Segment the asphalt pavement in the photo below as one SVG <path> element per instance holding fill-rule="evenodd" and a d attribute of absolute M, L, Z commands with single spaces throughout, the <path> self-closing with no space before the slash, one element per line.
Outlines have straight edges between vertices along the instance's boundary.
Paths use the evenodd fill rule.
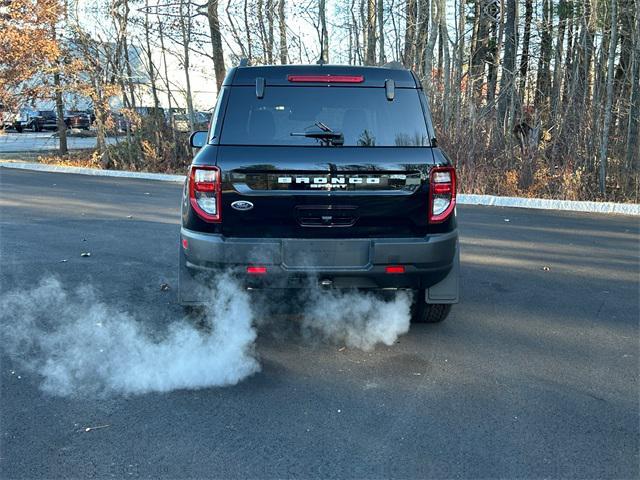
<path fill-rule="evenodd" d="M 100 399 L 55 397 L 40 391 L 41 378 L 24 370 L 3 352 L 0 367 L 0 478 L 200 478 L 204 477 L 301 478 L 639 478 L 639 221 L 636 217 L 464 206 L 458 208 L 461 239 L 461 302 L 442 325 L 415 325 L 393 345 L 366 352 L 326 343 L 311 343 L 291 332 L 281 336 L 261 329 L 256 347 L 263 370 L 234 386 Z M 68 287 L 92 283 L 104 303 L 147 312 L 145 328 L 161 330 L 183 313 L 176 303 L 176 289 L 161 291 L 161 282 L 176 287 L 180 185 L 150 181 L 22 171 L 0 168 L 0 221 L 1 291 L 31 287 L 44 275 L 54 274 Z M 108 425 L 88 432 L 85 427 Z"/>

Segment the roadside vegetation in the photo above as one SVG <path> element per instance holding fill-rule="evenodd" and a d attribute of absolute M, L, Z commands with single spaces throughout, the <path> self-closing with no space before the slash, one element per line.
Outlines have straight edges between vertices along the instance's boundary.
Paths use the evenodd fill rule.
<path fill-rule="evenodd" d="M 250 64 L 291 63 L 314 63 L 321 57 L 328 63 L 379 65 L 395 62 L 415 71 L 428 93 L 440 143 L 458 167 L 461 192 L 584 200 L 639 201 L 640 159 L 640 0 L 333 0 L 211 0 L 207 2 L 151 0 L 100 0 L 92 3 L 73 0 L 0 0 L 0 102 L 8 112 L 35 98 L 53 99 L 59 116 L 65 110 L 64 97 L 71 92 L 91 100 L 97 141 L 96 152 L 67 156 L 65 126 L 59 121 L 61 152 L 42 161 L 79 162 L 95 167 L 182 173 L 191 160 L 187 131 L 197 128 L 191 72 L 206 67 L 211 73 L 211 82 L 219 87 L 228 68 L 246 57 Z M 172 78 L 167 68 L 168 58 L 177 58 L 182 66 L 182 78 Z M 184 109 L 189 129 L 177 129 L 173 110 Z M 108 144 L 105 137 L 116 130 L 122 135 L 115 145 Z M 111 106 L 115 97 L 122 106 L 116 117 Z"/>

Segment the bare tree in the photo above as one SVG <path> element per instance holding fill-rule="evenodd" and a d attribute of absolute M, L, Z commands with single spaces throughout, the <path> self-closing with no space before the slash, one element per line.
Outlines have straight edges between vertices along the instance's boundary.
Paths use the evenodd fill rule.
<path fill-rule="evenodd" d="M 405 7 L 405 13 L 406 21 L 405 28 L 404 47 L 403 62 L 406 67 L 410 68 L 414 65 L 415 57 L 415 40 L 417 16 L 417 0 L 406 0 Z"/>
<path fill-rule="evenodd" d="M 367 0 L 366 42 L 367 46 L 366 55 L 366 65 L 374 65 L 376 61 L 376 0 Z"/>
<path fill-rule="evenodd" d="M 611 36 L 609 45 L 607 75 L 606 98 L 602 131 L 601 138 L 600 154 L 599 156 L 600 172 L 599 180 L 600 192 L 603 196 L 606 191 L 607 165 L 609 140 L 609 133 L 611 124 L 613 99 L 615 54 L 617 45 L 617 24 L 618 20 L 617 13 L 617 0 L 611 0 L 610 4 L 611 18 Z"/>
<path fill-rule="evenodd" d="M 180 14 L 179 18 L 179 22 L 183 52 L 182 62 L 184 68 L 186 91 L 186 99 L 190 130 L 195 131 L 195 114 L 194 110 L 191 86 L 190 65 L 190 51 L 189 47 L 191 40 L 192 27 L 191 10 L 191 5 L 189 0 L 180 0 L 179 10 Z"/>
<path fill-rule="evenodd" d="M 384 4 L 383 0 L 377 0 L 377 17 L 378 29 L 379 51 L 379 64 L 382 65 L 386 62 L 385 52 L 384 37 L 385 39 L 384 30 Z"/>
<path fill-rule="evenodd" d="M 279 43 L 280 61 L 282 65 L 288 63 L 287 36 L 286 22 L 285 11 L 285 0 L 278 0 L 278 14 L 279 36 Z"/>
<path fill-rule="evenodd" d="M 211 37 L 211 41 L 213 53 L 214 70 L 216 79 L 217 90 L 220 91 L 226 72 L 223 48 L 220 30 L 218 11 L 218 0 L 209 0 L 207 10 L 207 14 Z"/>
<path fill-rule="evenodd" d="M 500 97 L 498 101 L 498 122 L 504 130 L 506 126 L 507 114 L 512 103 L 512 96 L 516 74 L 515 70 L 516 62 L 517 36 L 516 0 L 507 0 L 507 10 L 505 30 L 505 45 L 504 56 L 502 64 L 502 75 L 500 85 Z"/>

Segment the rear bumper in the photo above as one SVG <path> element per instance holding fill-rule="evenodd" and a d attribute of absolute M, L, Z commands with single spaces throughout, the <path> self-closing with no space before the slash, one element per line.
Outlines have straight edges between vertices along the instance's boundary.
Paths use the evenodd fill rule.
<path fill-rule="evenodd" d="M 199 233 L 182 228 L 181 233 L 181 245 L 187 244 L 187 248 L 181 247 L 180 258 L 180 296 L 183 304 L 198 303 L 198 286 L 220 271 L 233 271 L 251 288 L 305 288 L 325 284 L 338 288 L 430 288 L 445 282 L 449 287 L 439 294 L 442 303 L 453 303 L 457 302 L 458 238 L 457 231 L 418 238 L 330 239 L 303 239 L 227 238 L 221 235 Z M 261 275 L 247 275 L 246 266 L 265 266 L 268 273 Z M 399 274 L 387 274 L 385 268 L 390 265 L 403 265 L 406 272 Z"/>

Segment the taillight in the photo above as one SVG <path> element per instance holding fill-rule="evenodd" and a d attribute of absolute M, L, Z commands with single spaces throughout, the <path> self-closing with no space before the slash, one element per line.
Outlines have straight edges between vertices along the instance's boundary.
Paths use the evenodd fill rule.
<path fill-rule="evenodd" d="M 221 221 L 221 173 L 219 168 L 214 166 L 199 166 L 193 165 L 190 171 L 189 189 L 190 203 L 192 207 L 204 221 L 217 223 Z"/>
<path fill-rule="evenodd" d="M 454 210 L 456 201 L 456 179 L 454 167 L 435 167 L 431 169 L 430 176 L 429 199 L 429 223 L 439 223 L 445 221 Z"/>

